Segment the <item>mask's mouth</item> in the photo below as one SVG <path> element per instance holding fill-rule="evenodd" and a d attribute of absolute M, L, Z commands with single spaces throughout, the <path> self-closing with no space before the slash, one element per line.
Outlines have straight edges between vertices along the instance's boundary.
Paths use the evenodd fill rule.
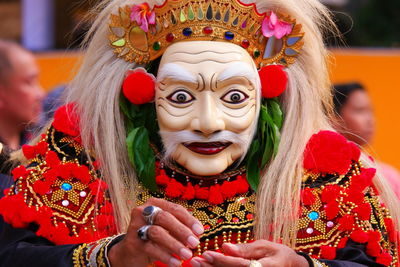
<path fill-rule="evenodd" d="M 205 155 L 213 155 L 218 153 L 225 149 L 233 143 L 229 142 L 194 142 L 192 143 L 188 143 L 182 144 L 186 147 L 192 151 L 196 153 L 197 153 Z"/>

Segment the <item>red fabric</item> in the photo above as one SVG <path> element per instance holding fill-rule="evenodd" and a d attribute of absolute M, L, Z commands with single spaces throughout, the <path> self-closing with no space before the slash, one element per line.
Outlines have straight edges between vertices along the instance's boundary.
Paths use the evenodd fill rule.
<path fill-rule="evenodd" d="M 126 77 L 123 83 L 122 87 L 122 91 L 125 97 L 132 103 L 138 105 L 148 103 L 154 100 L 155 92 L 155 82 L 152 76 L 145 72 L 139 71 L 135 71 Z"/>
<path fill-rule="evenodd" d="M 265 98 L 273 98 L 278 96 L 282 94 L 285 90 L 287 86 L 288 79 L 287 74 L 284 70 L 284 66 L 280 65 L 269 65 L 262 68 L 258 72 L 260 77 L 262 89 L 262 96 Z"/>
<path fill-rule="evenodd" d="M 341 175 L 346 174 L 350 167 L 353 160 L 359 160 L 354 157 L 360 154 L 355 153 L 355 148 L 353 143 L 349 142 L 341 135 L 335 132 L 329 131 L 321 131 L 318 133 L 313 135 L 310 139 L 306 147 L 303 164 L 304 168 L 314 173 L 330 173 L 332 174 L 337 173 Z"/>
<path fill-rule="evenodd" d="M 316 199 L 315 195 L 312 193 L 312 189 L 307 187 L 301 190 L 301 200 L 303 204 L 307 206 L 315 203 Z"/>
<path fill-rule="evenodd" d="M 334 247 L 329 246 L 325 245 L 322 245 L 320 249 L 321 251 L 321 258 L 331 260 L 335 259 L 336 255 L 336 248 Z"/>

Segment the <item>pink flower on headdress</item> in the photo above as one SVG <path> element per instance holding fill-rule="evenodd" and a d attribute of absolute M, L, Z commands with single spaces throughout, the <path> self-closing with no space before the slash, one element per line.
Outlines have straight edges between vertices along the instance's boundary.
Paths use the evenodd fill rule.
<path fill-rule="evenodd" d="M 290 34 L 292 31 L 292 26 L 291 24 L 284 21 L 278 19 L 277 15 L 272 11 L 271 12 L 270 16 L 266 15 L 265 17 L 262 24 L 262 32 L 264 36 L 269 38 L 270 37 L 274 36 L 278 39 L 280 39 L 284 36 Z"/>
<path fill-rule="evenodd" d="M 143 3 L 139 5 L 134 5 L 132 8 L 132 12 L 130 17 L 132 21 L 136 21 L 137 23 L 143 31 L 148 32 L 149 26 L 149 24 L 155 24 L 155 12 L 151 11 L 150 7 L 147 3 Z"/>

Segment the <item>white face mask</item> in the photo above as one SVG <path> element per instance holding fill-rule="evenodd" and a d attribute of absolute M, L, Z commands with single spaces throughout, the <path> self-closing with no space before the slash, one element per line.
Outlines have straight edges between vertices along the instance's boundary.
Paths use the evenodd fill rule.
<path fill-rule="evenodd" d="M 221 42 L 196 41 L 177 43 L 169 47 L 165 52 L 160 63 L 159 72 L 157 76 L 156 101 L 157 116 L 166 157 L 180 164 L 194 174 L 203 176 L 219 174 L 224 171 L 237 160 L 244 157 L 251 142 L 255 128 L 257 115 L 257 90 L 256 86 L 259 82 L 257 70 L 249 53 L 237 45 Z"/>

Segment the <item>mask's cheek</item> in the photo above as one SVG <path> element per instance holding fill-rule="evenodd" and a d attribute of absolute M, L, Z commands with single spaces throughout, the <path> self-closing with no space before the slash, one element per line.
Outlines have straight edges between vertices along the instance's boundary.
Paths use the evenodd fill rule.
<path fill-rule="evenodd" d="M 156 100 L 156 109 L 159 126 L 161 131 L 177 131 L 186 130 L 190 128 L 190 122 L 192 121 L 194 112 L 194 108 L 191 106 L 184 108 L 180 108 L 174 107 L 168 104 L 166 100 Z"/>
<path fill-rule="evenodd" d="M 240 133 L 247 130 L 253 123 L 256 118 L 256 105 L 255 101 L 251 103 L 250 103 L 246 106 L 240 109 L 233 109 L 226 107 L 222 107 L 222 111 L 224 114 L 224 119 L 226 127 L 226 130 L 229 130 L 236 133 Z"/>

